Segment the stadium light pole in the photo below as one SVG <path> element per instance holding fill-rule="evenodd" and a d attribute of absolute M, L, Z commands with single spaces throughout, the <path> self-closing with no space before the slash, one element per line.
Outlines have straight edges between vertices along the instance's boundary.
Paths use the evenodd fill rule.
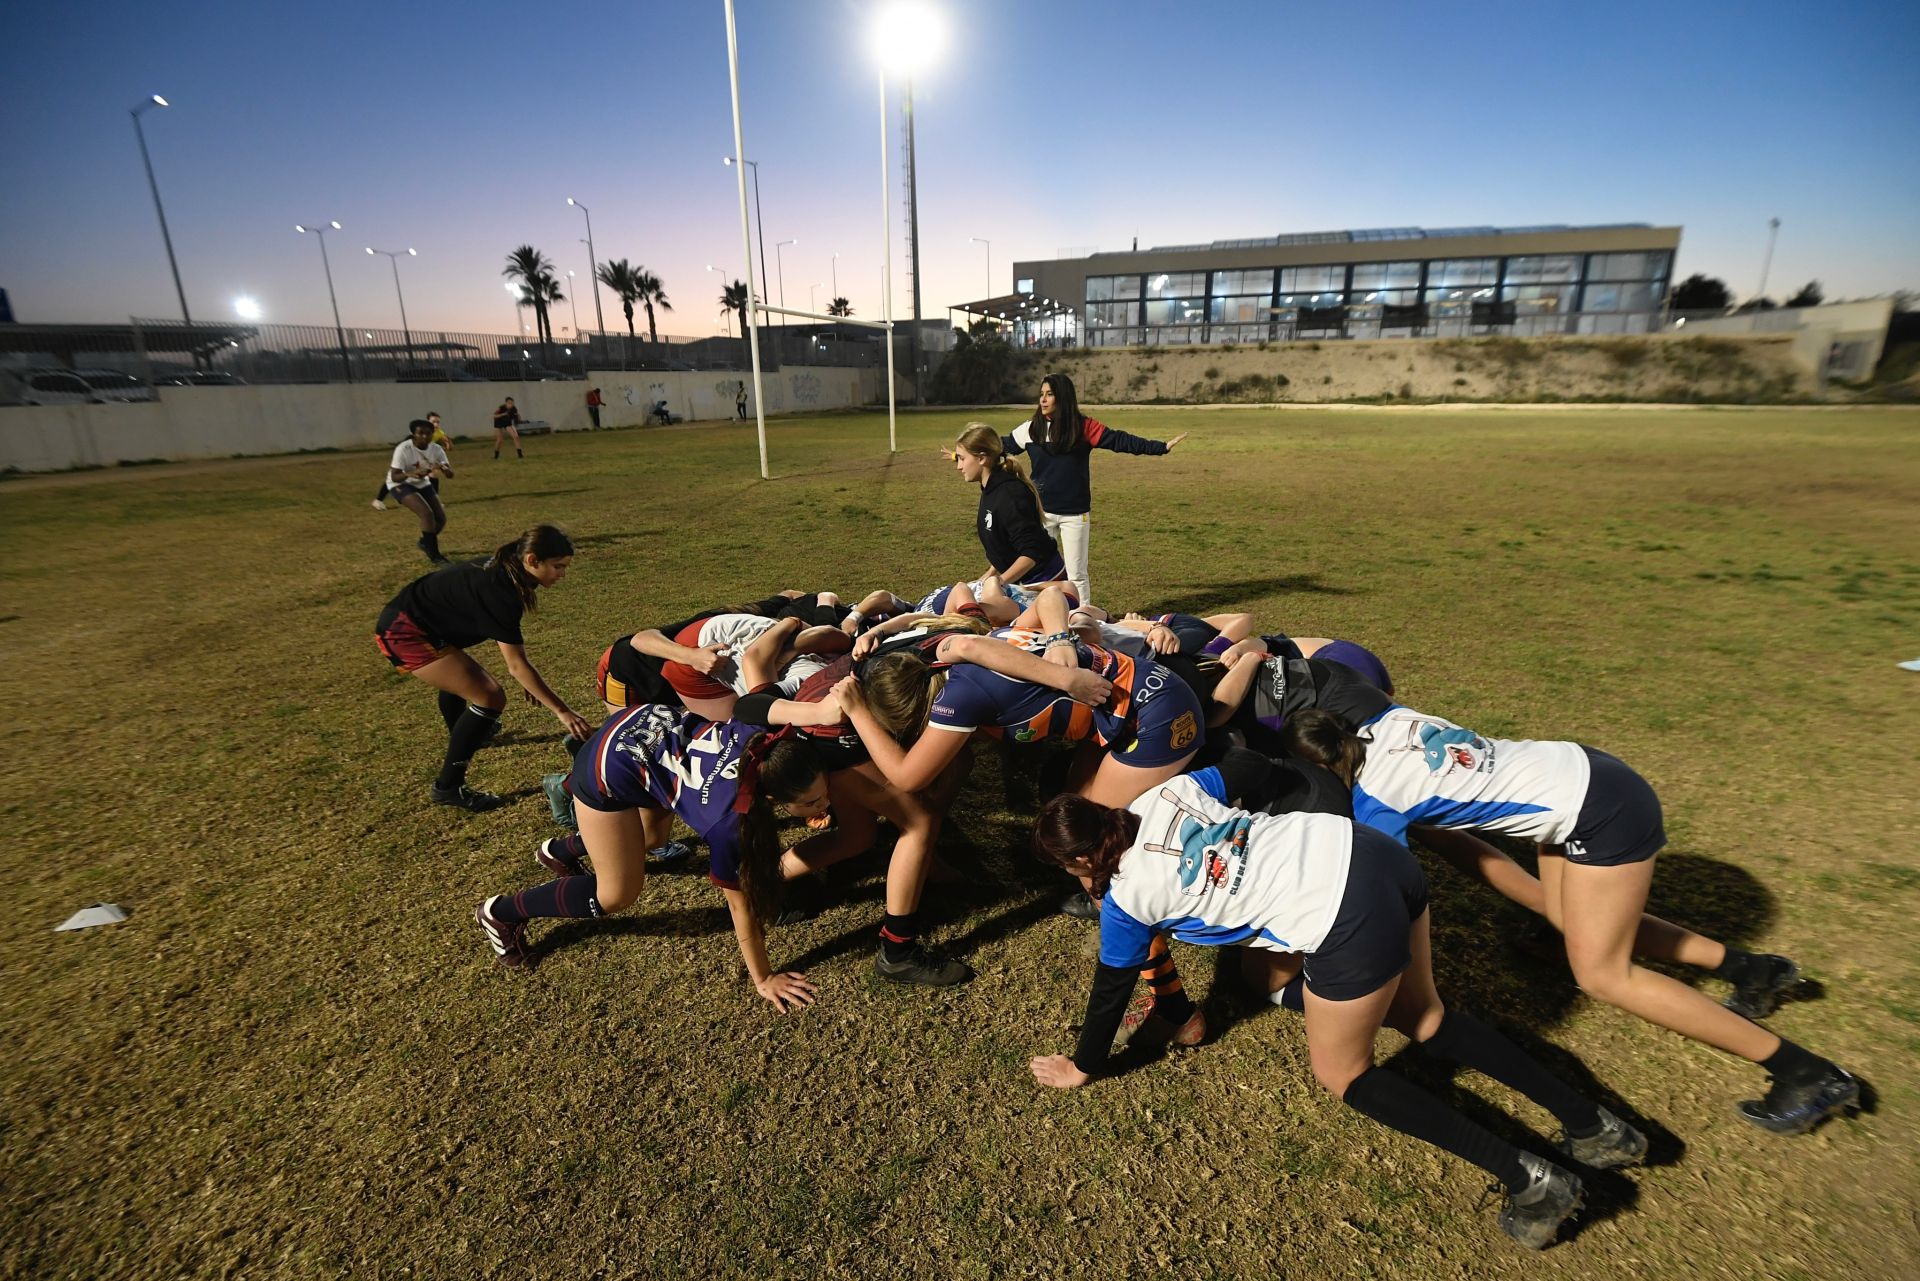
<path fill-rule="evenodd" d="M 987 291 L 984 297 L 992 298 L 993 292 L 991 266 L 991 245 L 989 239 L 980 237 L 970 237 L 970 243 L 979 243 L 985 247 Z"/>
<path fill-rule="evenodd" d="M 780 252 L 786 245 L 796 245 L 800 242 L 796 238 L 776 243 L 777 277 L 779 284 L 779 299 L 781 308 L 785 308 L 784 291 L 784 275 L 783 256 Z"/>
<path fill-rule="evenodd" d="M 577 342 L 579 336 L 577 306 L 575 302 L 573 285 L 576 278 L 576 272 L 570 268 L 566 273 L 569 280 L 569 289 L 568 300 L 570 304 L 570 311 L 573 321 L 573 331 Z"/>
<path fill-rule="evenodd" d="M 586 206 L 570 196 L 567 200 L 567 205 L 579 208 L 586 220 L 587 242 L 589 250 L 590 268 L 593 278 L 596 325 L 599 332 L 604 335 L 605 331 L 603 314 L 601 310 L 597 262 L 593 244 L 590 212 Z"/>
<path fill-rule="evenodd" d="M 839 295 L 837 285 L 837 259 L 839 255 L 836 251 L 831 255 L 830 272 L 832 287 L 832 297 L 837 299 Z"/>
<path fill-rule="evenodd" d="M 410 257 L 417 256 L 417 251 L 411 247 L 403 251 L 388 251 L 367 247 L 366 251 L 368 255 L 381 255 L 389 257 L 392 268 L 407 349 L 409 367 L 413 365 L 415 358 L 409 325 L 404 305 L 404 298 L 397 269 L 397 258 L 403 254 Z"/>
<path fill-rule="evenodd" d="M 130 110 L 151 192 L 155 205 L 177 297 L 188 332 L 187 341 L 192 351 L 191 320 L 163 207 L 141 121 L 142 114 L 154 107 L 169 107 L 170 103 L 159 94 L 153 94 Z M 195 361 L 197 366 L 200 360 L 196 351 Z"/>
<path fill-rule="evenodd" d="M 1769 236 L 1754 302 L 1756 311 L 1765 295 L 1765 291 L 1778 230 L 1782 221 L 1777 217 L 1771 217 L 1768 222 Z"/>
<path fill-rule="evenodd" d="M 883 65 L 892 65 L 905 73 L 904 91 L 909 240 L 913 317 L 909 338 L 909 354 L 913 369 L 916 406 L 925 404 L 920 355 L 921 327 L 921 276 L 918 248 L 917 203 L 917 169 L 914 138 L 913 73 L 925 67 L 939 46 L 942 28 L 933 10 L 919 0 L 894 0 L 880 10 L 875 42 Z"/>
<path fill-rule="evenodd" d="M 809 285 L 810 295 L 809 310 L 818 312 L 817 295 L 817 290 L 825 286 L 826 282 L 814 282 Z"/>
<path fill-rule="evenodd" d="M 337 306 L 337 297 L 331 276 L 330 265 L 326 248 L 325 235 L 328 230 L 342 230 L 342 224 L 335 219 L 313 225 L 296 224 L 296 231 L 302 234 L 313 233 L 318 237 L 323 259 L 323 268 L 327 281 L 346 380 L 350 385 L 353 381 L 352 370 L 346 341 Z"/>
<path fill-rule="evenodd" d="M 761 208 L 760 186 L 758 178 L 758 161 L 748 160 L 745 165 L 751 170 L 754 194 L 754 219 L 760 256 L 760 272 L 762 279 L 762 297 L 768 293 L 765 269 L 764 223 Z M 724 166 L 733 167 L 736 162 L 735 157 L 727 156 L 722 158 Z"/>

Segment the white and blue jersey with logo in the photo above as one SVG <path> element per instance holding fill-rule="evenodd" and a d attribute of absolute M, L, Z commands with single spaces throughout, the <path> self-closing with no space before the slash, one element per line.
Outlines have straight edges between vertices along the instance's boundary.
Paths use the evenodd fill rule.
<path fill-rule="evenodd" d="M 1489 739 L 1442 718 L 1396 705 L 1357 732 L 1366 743 L 1366 756 L 1354 789 L 1354 821 L 1375 827 L 1405 845 L 1408 825 L 1490 830 L 1548 845 L 1563 842 L 1575 826 L 1589 786 L 1589 761 L 1581 746 L 1573 742 Z"/>
<path fill-rule="evenodd" d="M 709 875 L 714 884 L 739 888 L 739 820 L 734 808 L 746 742 L 762 731 L 756 726 L 735 721 L 709 722 L 681 709 L 639 704 L 606 721 L 580 750 L 590 769 L 591 783 L 607 801 L 669 809 L 704 839 L 710 850 Z"/>
<path fill-rule="evenodd" d="M 1218 770 L 1208 769 L 1153 787 L 1128 808 L 1142 820 L 1136 837 L 1112 879 L 1101 909 L 1100 963 L 1119 968 L 1137 968 L 1147 962 L 1152 935 L 1158 931 L 1203 946 L 1245 945 L 1276 951 L 1312 952 L 1322 944 L 1344 897 L 1352 848 L 1352 822 L 1324 814 L 1255 815 L 1227 805 Z"/>

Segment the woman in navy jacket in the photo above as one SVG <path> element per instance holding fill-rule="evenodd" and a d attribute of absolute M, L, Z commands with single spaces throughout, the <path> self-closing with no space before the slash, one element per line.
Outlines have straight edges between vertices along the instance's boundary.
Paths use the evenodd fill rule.
<path fill-rule="evenodd" d="M 1065 577 L 1072 583 L 1082 603 L 1091 603 L 1088 567 L 1088 534 L 1091 503 L 1089 457 L 1093 448 L 1140 455 L 1164 455 L 1188 435 L 1184 432 L 1167 442 L 1140 438 L 1108 426 L 1080 412 L 1071 378 L 1056 372 L 1042 382 L 1036 415 L 1007 436 L 1007 454 L 1028 453 L 1048 535 L 1058 538 L 1066 566 Z"/>

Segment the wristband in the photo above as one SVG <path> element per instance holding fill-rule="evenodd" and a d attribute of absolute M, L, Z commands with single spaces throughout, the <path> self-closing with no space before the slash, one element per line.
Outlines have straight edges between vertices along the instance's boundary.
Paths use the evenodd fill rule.
<path fill-rule="evenodd" d="M 1056 644 L 1064 643 L 1071 644 L 1077 644 L 1077 637 L 1070 631 L 1062 631 L 1048 635 L 1042 639 L 1042 648 L 1049 648 Z"/>
<path fill-rule="evenodd" d="M 850 610 L 844 621 L 847 624 L 851 624 L 854 629 L 858 630 L 860 626 L 866 620 L 864 615 L 860 610 Z"/>

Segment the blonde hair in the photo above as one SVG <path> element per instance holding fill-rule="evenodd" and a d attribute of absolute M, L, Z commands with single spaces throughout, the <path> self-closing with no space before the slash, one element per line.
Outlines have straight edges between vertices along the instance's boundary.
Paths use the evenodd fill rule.
<path fill-rule="evenodd" d="M 933 670 L 923 657 L 913 651 L 901 651 L 879 656 L 867 664 L 861 680 L 868 708 L 889 734 L 904 746 L 910 746 L 924 729 L 932 708 L 948 679 L 945 670 Z"/>
<path fill-rule="evenodd" d="M 985 422 L 974 421 L 969 423 L 956 438 L 956 445 L 974 455 L 988 458 L 992 471 L 1010 473 L 1022 482 L 1033 497 L 1037 512 L 1044 512 L 1044 506 L 1022 463 L 1006 454 L 1000 434 Z"/>

